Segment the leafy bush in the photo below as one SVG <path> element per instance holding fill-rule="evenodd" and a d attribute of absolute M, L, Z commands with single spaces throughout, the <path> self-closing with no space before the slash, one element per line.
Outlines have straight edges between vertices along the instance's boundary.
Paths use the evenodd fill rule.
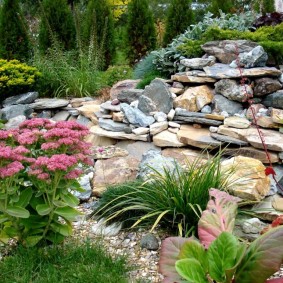
<path fill-rule="evenodd" d="M 228 185 L 226 181 L 230 172 L 220 173 L 220 154 L 204 162 L 198 159 L 188 165 L 187 170 L 180 169 L 177 165 L 173 173 L 164 167 L 164 175 L 158 172 L 151 176 L 151 180 L 141 184 L 137 183 L 129 184 L 125 186 L 120 186 L 116 192 L 114 188 L 108 190 L 102 195 L 101 204 L 95 213 L 99 219 L 106 218 L 106 221 L 112 220 L 116 220 L 129 222 L 129 215 L 131 221 L 136 221 L 132 227 L 140 224 L 151 225 L 152 229 L 159 224 L 163 227 L 172 230 L 180 235 L 186 235 L 192 232 L 197 224 L 201 211 L 206 207 L 209 197 L 208 191 L 212 187 L 227 189 Z"/>
<path fill-rule="evenodd" d="M 151 53 L 142 59 L 141 59 L 137 65 L 136 63 L 133 74 L 134 79 L 141 79 L 145 77 L 147 73 L 154 72 L 152 71 L 157 71 L 156 67 L 153 63 L 153 61 L 155 57 L 153 53 Z"/>
<path fill-rule="evenodd" d="M 31 51 L 31 47 L 27 31 L 27 25 L 23 16 L 22 16 L 18 0 L 4 0 L 3 6 L 1 10 L 0 21 L 0 57 L 8 60 L 15 59 L 24 61 L 30 58 L 32 53 Z"/>
<path fill-rule="evenodd" d="M 48 241 L 54 243 L 60 242 L 72 233 L 72 222 L 80 214 L 74 207 L 78 205 L 79 201 L 69 190 L 81 190 L 80 186 L 76 180 L 82 174 L 85 167 L 92 164 L 88 156 L 89 152 L 89 146 L 83 139 L 89 133 L 87 128 L 75 122 L 61 122 L 53 123 L 47 119 L 37 119 L 28 120 L 20 124 L 18 129 L 12 130 L 0 130 L 0 143 L 0 216 L 1 220 L 0 235 L 0 241 L 6 242 L 11 238 L 16 238 L 21 245 L 33 246 L 42 241 Z"/>
<path fill-rule="evenodd" d="M 161 273 L 165 276 L 164 282 L 193 282 L 200 283 L 217 282 L 237 283 L 250 282 L 265 283 L 270 282 L 278 282 L 276 279 L 266 280 L 280 268 L 283 257 L 283 249 L 280 244 L 283 234 L 283 227 L 274 228 L 258 238 L 249 246 L 245 243 L 239 241 L 232 233 L 236 216 L 238 199 L 213 189 L 210 193 L 211 199 L 208 204 L 207 208 L 203 213 L 199 222 L 199 228 L 200 242 L 194 238 L 185 239 L 178 237 L 170 237 L 164 240 L 162 244 L 160 260 L 159 264 Z"/>
<path fill-rule="evenodd" d="M 156 71 L 153 71 L 146 73 L 142 80 L 137 84 L 136 88 L 139 89 L 144 89 L 145 87 L 146 86 L 150 84 L 152 80 L 153 80 L 158 77 L 158 78 L 162 78 L 163 76 L 159 71 L 155 70 Z"/>
<path fill-rule="evenodd" d="M 177 49 L 180 53 L 183 56 L 191 58 L 196 58 L 201 57 L 204 53 L 205 52 L 201 49 L 201 45 L 205 43 L 205 41 L 201 40 L 188 40 L 186 43 L 181 45 L 177 47 Z"/>
<path fill-rule="evenodd" d="M 110 66 L 103 74 L 103 80 L 106 86 L 111 86 L 113 85 L 119 81 L 131 78 L 132 76 L 132 68 L 128 66 L 124 65 L 126 66 Z"/>
<path fill-rule="evenodd" d="M 233 15 L 221 13 L 219 18 L 212 18 L 213 14 L 207 13 L 202 21 L 195 25 L 191 25 L 184 33 L 174 39 L 167 47 L 160 50 L 154 51 L 152 53 L 155 57 L 153 62 L 156 66 L 157 70 L 169 74 L 173 73 L 177 71 L 183 71 L 184 67 L 179 64 L 179 60 L 184 59 L 184 57 L 177 48 L 182 44 L 186 43 L 189 40 L 200 40 L 202 36 L 205 31 L 212 27 L 218 27 L 222 29 L 226 29 L 244 31 L 250 29 L 255 18 L 255 15 L 250 12 L 246 12 L 248 13 L 234 14 Z"/>
<path fill-rule="evenodd" d="M 274 26 L 279 24 L 283 22 L 283 13 L 273 12 L 272 13 L 268 13 L 263 15 L 256 19 L 254 23 L 253 24 L 253 28 L 257 29 L 258 28 L 264 26 Z"/>
<path fill-rule="evenodd" d="M 0 59 L 0 101 L 5 99 L 7 96 L 14 95 L 26 92 L 32 90 L 40 77 L 41 73 L 34 67 L 29 66 L 25 63 L 21 63 L 17 60 L 13 60 L 9 61 Z"/>

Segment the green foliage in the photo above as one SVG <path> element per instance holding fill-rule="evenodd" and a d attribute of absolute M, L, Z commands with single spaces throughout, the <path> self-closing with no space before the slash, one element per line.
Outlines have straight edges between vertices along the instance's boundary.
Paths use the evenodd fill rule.
<path fill-rule="evenodd" d="M 163 45 L 165 45 L 169 44 L 172 40 L 174 38 L 178 35 L 184 32 L 187 28 L 189 26 L 194 23 L 194 18 L 193 13 L 191 7 L 191 0 L 172 0 L 169 7 L 167 16 L 166 21 L 166 27 L 164 36 L 163 41 Z"/>
<path fill-rule="evenodd" d="M 106 86 L 112 86 L 119 81 L 127 79 L 130 79 L 132 76 L 132 68 L 128 66 L 114 66 L 116 65 L 108 67 L 108 68 L 103 74 L 103 80 Z"/>
<path fill-rule="evenodd" d="M 202 21 L 195 25 L 191 25 L 184 33 L 173 39 L 172 43 L 165 48 L 152 52 L 155 57 L 153 62 L 156 66 L 156 69 L 164 73 L 169 74 L 184 70 L 184 66 L 180 65 L 179 62 L 180 60 L 185 58 L 178 49 L 179 46 L 185 43 L 189 40 L 198 40 L 202 39 L 203 33 L 212 27 L 218 27 L 222 29 L 237 30 L 242 31 L 246 31 L 251 28 L 255 18 L 255 15 L 250 12 L 230 15 L 231 14 L 225 14 L 221 12 L 219 18 L 213 18 L 211 13 L 207 13 L 204 17 Z"/>
<path fill-rule="evenodd" d="M 270 13 L 275 11 L 274 2 L 276 1 L 272 0 L 262 0 L 260 1 L 255 1 L 254 6 L 253 4 L 253 9 L 257 12 L 262 13 L 260 14 Z"/>
<path fill-rule="evenodd" d="M 21 63 L 17 60 L 13 60 L 9 61 L 0 59 L 0 101 L 5 99 L 6 97 L 11 95 L 15 95 L 33 90 L 34 90 L 35 85 L 40 77 L 41 77 L 41 73 L 34 67 L 29 66 L 24 63 Z"/>
<path fill-rule="evenodd" d="M 159 72 L 160 71 L 154 70 L 152 71 L 151 71 L 145 74 L 141 81 L 137 84 L 136 88 L 139 89 L 144 89 L 145 87 L 146 86 L 150 84 L 152 80 L 153 80 L 158 77 L 161 78 L 164 76 Z"/>
<path fill-rule="evenodd" d="M 153 16 L 151 11 L 149 8 L 148 0 L 132 0 L 128 6 L 128 20 L 127 24 L 128 46 L 128 55 L 131 65 L 138 61 L 150 51 L 154 49 L 156 45 L 156 33 L 154 25 Z"/>
<path fill-rule="evenodd" d="M 39 47 L 42 52 L 46 52 L 48 48 L 50 48 L 54 42 L 60 42 L 65 50 L 70 50 L 75 48 L 75 39 L 76 37 L 74 20 L 69 6 L 68 5 L 66 0 L 43 0 L 41 6 L 41 18 L 39 36 Z"/>
<path fill-rule="evenodd" d="M 208 2 L 210 2 L 208 9 L 208 10 L 216 16 L 219 16 L 220 14 L 220 10 L 224 13 L 232 13 L 235 5 L 234 0 L 224 0 L 226 1 L 220 0 L 213 0 Z"/>
<path fill-rule="evenodd" d="M 186 43 L 179 46 L 177 48 L 181 55 L 186 57 L 187 58 L 197 58 L 201 57 L 204 53 L 205 52 L 201 49 L 201 45 L 205 43 L 205 41 L 201 40 L 188 40 Z"/>
<path fill-rule="evenodd" d="M 146 56 L 135 66 L 133 74 L 134 79 L 140 79 L 144 78 L 147 74 L 152 72 L 157 71 L 155 66 L 153 63 L 153 61 L 155 57 L 151 52 L 150 54 Z"/>
<path fill-rule="evenodd" d="M 151 225 L 152 229 L 158 224 L 180 235 L 186 235 L 192 232 L 197 224 L 201 211 L 206 207 L 209 197 L 208 190 L 212 187 L 226 189 L 228 185 L 226 181 L 228 174 L 221 174 L 220 171 L 220 154 L 212 158 L 205 161 L 200 158 L 189 164 L 186 169 L 180 169 L 177 164 L 173 173 L 168 169 L 164 168 L 164 174 L 155 171 L 148 181 L 141 184 L 130 184 L 117 191 L 113 188 L 103 194 L 101 199 L 102 203 L 95 213 L 100 218 L 105 218 L 107 222 L 110 220 L 129 221 L 129 214 L 132 221 L 136 221 L 133 227 L 142 223 L 146 225 Z M 107 202 L 102 199 L 106 198 Z M 136 211 L 140 212 L 137 215 Z"/>
<path fill-rule="evenodd" d="M 19 60 L 24 61 L 30 58 L 32 53 L 31 51 L 31 47 L 27 31 L 27 25 L 21 13 L 19 4 L 17 0 L 5 0 L 2 7 L 0 17 L 0 57 L 8 60 L 15 59 Z"/>
<path fill-rule="evenodd" d="M 94 0 L 90 0 L 88 4 L 86 12 L 84 16 L 82 27 L 82 36 L 83 48 L 92 48 L 94 53 L 98 53 L 101 61 L 100 66 L 99 66 L 101 70 L 106 70 L 112 61 L 115 49 L 114 42 L 114 22 L 112 13 L 109 5 L 107 0 L 102 0 L 98 1 Z"/>
<path fill-rule="evenodd" d="M 71 242 L 61 246 L 51 246 L 44 248 L 40 248 L 36 247 L 27 249 L 20 246 L 13 250 L 11 254 L 3 259 L 0 264 L 0 281 L 3 283 L 9 283 L 13 282 L 22 283 L 32 282 L 35 283 L 52 283 L 56 282 L 61 283 L 80 283 L 93 282 L 100 283 L 104 282 L 115 283 L 124 283 L 128 282 L 127 273 L 130 269 L 126 264 L 126 258 L 122 256 L 114 257 L 104 250 L 101 243 L 79 242 L 81 243 Z"/>

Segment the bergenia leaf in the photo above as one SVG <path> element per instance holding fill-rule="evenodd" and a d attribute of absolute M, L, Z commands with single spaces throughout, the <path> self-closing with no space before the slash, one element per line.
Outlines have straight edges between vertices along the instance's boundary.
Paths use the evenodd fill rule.
<path fill-rule="evenodd" d="M 186 259 L 186 258 L 190 259 L 190 258 L 198 260 L 203 268 L 204 272 L 208 272 L 208 262 L 207 253 L 202 244 L 201 244 L 196 240 L 192 240 L 185 243 L 184 243 L 181 249 L 179 256 L 180 259 Z"/>
<path fill-rule="evenodd" d="M 206 210 L 204 210 L 199 221 L 198 226 L 198 235 L 201 242 L 206 248 L 223 232 L 232 232 L 234 228 L 235 219 L 237 212 L 237 203 L 240 199 L 232 196 L 225 192 L 222 192 L 214 189 L 210 191 L 211 198 L 208 203 Z"/>
<path fill-rule="evenodd" d="M 173 237 L 169 237 L 162 241 L 160 254 L 159 267 L 159 272 L 164 276 L 163 283 L 174 283 L 174 282 L 178 283 L 187 282 L 180 278 L 180 276 L 177 272 L 175 268 L 175 264 L 176 262 L 179 258 L 180 251 L 184 243 L 185 243 L 192 240 L 191 238 Z"/>
<path fill-rule="evenodd" d="M 176 269 L 179 274 L 189 282 L 192 283 L 207 283 L 209 282 L 207 278 L 206 277 L 206 273 L 203 268 L 203 267 L 200 262 L 195 259 L 190 258 L 192 259 L 182 259 L 177 261 L 176 264 Z"/>
<path fill-rule="evenodd" d="M 248 283 L 252 282 L 263 283 L 273 274 L 280 269 L 281 264 L 283 260 L 283 227 L 282 226 L 272 229 L 263 235 L 258 238 L 251 244 L 237 269 L 235 276 L 235 283 Z"/>
<path fill-rule="evenodd" d="M 218 282 L 225 282 L 226 278 L 226 271 L 232 268 L 235 264 L 237 260 L 237 254 L 239 243 L 235 236 L 227 232 L 223 232 L 217 239 L 213 241 L 209 247 L 208 252 L 209 269 L 209 273 L 214 280 Z"/>

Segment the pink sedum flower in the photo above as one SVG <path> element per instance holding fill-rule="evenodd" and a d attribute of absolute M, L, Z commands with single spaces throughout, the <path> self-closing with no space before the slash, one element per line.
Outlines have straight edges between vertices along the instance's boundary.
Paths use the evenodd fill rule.
<path fill-rule="evenodd" d="M 81 176 L 83 172 L 83 170 L 79 169 L 74 169 L 70 171 L 70 172 L 65 175 L 65 179 L 75 179 Z"/>
<path fill-rule="evenodd" d="M 18 161 L 14 161 L 10 163 L 3 167 L 0 167 L 0 177 L 3 178 L 10 177 L 20 172 L 20 171 L 24 169 L 24 166 Z"/>
<path fill-rule="evenodd" d="M 55 124 L 48 119 L 40 118 L 32 118 L 34 119 L 27 120 L 21 123 L 19 126 L 20 129 L 36 129 L 34 128 L 40 129 L 44 128 L 49 129 L 53 128 Z"/>

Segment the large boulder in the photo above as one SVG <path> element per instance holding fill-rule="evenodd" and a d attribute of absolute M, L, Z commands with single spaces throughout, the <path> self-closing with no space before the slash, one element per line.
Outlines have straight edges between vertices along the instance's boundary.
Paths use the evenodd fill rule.
<path fill-rule="evenodd" d="M 231 115 L 233 115 L 242 111 L 243 110 L 243 106 L 241 103 L 234 101 L 232 101 L 222 95 L 219 94 L 218 96 L 218 94 L 214 96 L 213 104 L 214 106 L 214 110 L 215 110 L 220 113 L 224 111 Z"/>
<path fill-rule="evenodd" d="M 18 95 L 9 97 L 5 99 L 2 103 L 2 104 L 4 107 L 7 106 L 19 104 L 29 104 L 33 102 L 34 102 L 34 100 L 38 98 L 39 95 L 38 92 L 29 92 L 27 93 Z"/>
<path fill-rule="evenodd" d="M 160 79 L 154 79 L 145 89 L 143 93 L 139 98 L 138 108 L 143 112 L 146 114 L 148 114 L 152 112 L 163 112 L 167 114 L 169 113 L 169 112 L 173 107 L 173 98 L 171 93 L 169 89 L 165 83 Z"/>
<path fill-rule="evenodd" d="M 276 108 L 283 109 L 283 90 L 278 90 L 278 91 L 273 93 L 266 96 L 262 103 L 267 107 L 272 107 Z"/>
<path fill-rule="evenodd" d="M 266 77 L 264 78 L 260 78 L 255 80 L 254 95 L 254 96 L 259 97 L 261 97 L 274 92 L 281 89 L 282 88 L 282 84 L 280 83 L 278 79 L 275 79 Z"/>
<path fill-rule="evenodd" d="M 120 81 L 113 85 L 111 89 L 110 90 L 110 96 L 112 100 L 117 98 L 122 91 L 128 90 L 135 89 L 137 85 L 140 80 L 131 80 L 130 79 L 126 80 Z"/>
<path fill-rule="evenodd" d="M 234 60 L 236 59 L 239 53 L 248 52 L 258 45 L 257 43 L 246 40 L 224 40 L 220 41 L 214 41 L 208 42 L 203 45 L 202 44 L 202 49 L 209 55 L 215 56 L 220 62 L 225 64 L 229 64 Z"/>
<path fill-rule="evenodd" d="M 269 193 L 270 187 L 270 179 L 265 173 L 265 167 L 262 162 L 256 159 L 247 157 L 237 156 L 230 159 L 226 160 L 221 163 L 221 168 L 222 174 L 229 174 L 227 182 L 229 187 L 228 189 L 230 193 L 236 196 L 246 200 L 258 201 L 262 199 Z"/>
<path fill-rule="evenodd" d="M 248 85 L 242 85 L 236 81 L 235 80 L 227 79 L 222 79 L 215 83 L 215 92 L 216 94 L 220 94 L 224 96 L 230 100 L 241 102 L 246 101 L 248 97 L 253 95 L 253 91 L 251 87 Z"/>

